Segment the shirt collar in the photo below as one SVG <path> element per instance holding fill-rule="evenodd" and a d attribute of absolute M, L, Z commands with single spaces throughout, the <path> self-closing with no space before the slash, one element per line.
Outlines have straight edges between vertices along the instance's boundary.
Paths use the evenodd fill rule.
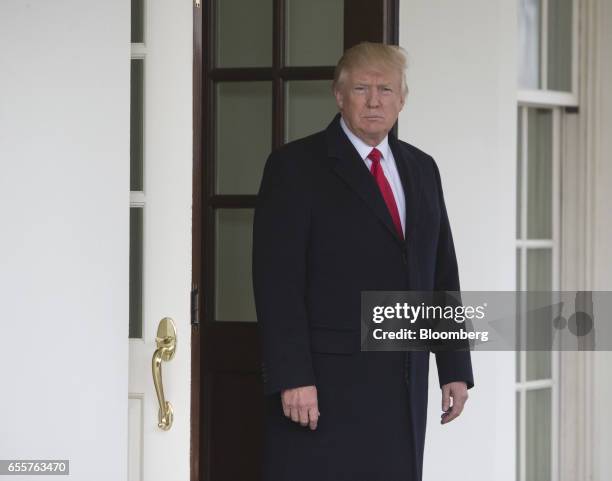
<path fill-rule="evenodd" d="M 357 136 L 349 129 L 342 116 L 341 116 L 340 120 L 340 124 L 343 130 L 353 145 L 356 149 L 362 159 L 365 160 L 371 151 L 372 151 L 373 147 L 367 144 Z M 386 135 L 382 141 L 375 147 L 381 152 L 383 160 L 389 158 L 389 150 L 388 135 Z"/>

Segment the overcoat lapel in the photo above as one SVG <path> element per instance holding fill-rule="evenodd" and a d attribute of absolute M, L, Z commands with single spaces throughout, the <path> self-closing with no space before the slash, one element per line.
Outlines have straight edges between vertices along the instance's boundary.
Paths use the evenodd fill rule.
<path fill-rule="evenodd" d="M 334 160 L 333 169 L 348 185 L 355 192 L 359 195 L 371 211 L 380 221 L 398 243 L 402 243 L 393 224 L 390 214 L 376 182 L 347 136 L 343 132 L 339 122 L 340 114 L 338 114 L 327 128 L 328 155 Z"/>
<path fill-rule="evenodd" d="M 404 243 L 397 233 L 390 214 L 377 184 L 356 150 L 340 126 L 340 114 L 337 114 L 326 130 L 329 157 L 333 159 L 333 169 L 365 203 L 373 214 L 377 216 L 381 223 L 389 232 L 401 247 Z M 396 138 L 390 132 L 389 137 L 390 147 L 393 153 L 404 190 L 406 210 L 406 217 L 404 237 L 408 241 L 413 237 L 412 226 L 416 225 L 420 195 L 417 182 L 418 176 L 417 165 L 412 157 L 408 158 L 400 147 Z"/>
<path fill-rule="evenodd" d="M 389 136 L 389 144 L 394 157 L 403 188 L 405 199 L 405 228 L 404 237 L 408 243 L 414 239 L 418 217 L 420 213 L 420 204 L 422 193 L 422 189 L 420 165 L 412 154 L 405 149 L 402 149 L 396 137 L 390 131 Z"/>

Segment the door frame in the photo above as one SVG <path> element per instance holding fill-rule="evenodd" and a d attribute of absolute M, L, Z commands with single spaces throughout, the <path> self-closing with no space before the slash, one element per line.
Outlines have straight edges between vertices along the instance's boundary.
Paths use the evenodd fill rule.
<path fill-rule="evenodd" d="M 202 324 L 212 312 L 206 298 L 207 294 L 205 287 L 213 281 L 212 272 L 205 269 L 205 263 L 212 254 L 206 250 L 213 240 L 214 228 L 211 215 L 207 215 L 208 203 L 204 197 L 210 190 L 213 182 L 204 175 L 213 171 L 210 167 L 213 161 L 212 139 L 213 133 L 212 81 L 210 59 L 207 54 L 214 44 L 210 13 L 213 7 L 213 0 L 194 0 L 193 11 L 193 185 L 192 230 L 191 356 L 191 481 L 209 481 L 207 457 L 201 450 L 208 452 L 209 447 L 201 443 L 203 413 L 206 407 L 202 401 L 205 397 L 202 389 L 205 384 L 202 378 L 201 362 L 204 357 Z M 364 40 L 387 43 L 394 45 L 399 45 L 399 0 L 344 0 L 344 50 Z M 311 69 L 314 78 L 328 79 L 334 70 L 327 67 L 316 67 Z M 275 21 L 282 17 L 286 0 L 272 0 Z M 277 121 L 273 126 L 273 146 L 280 144 L 283 126 Z M 273 55 L 276 59 L 284 47 L 277 42 L 273 43 Z M 241 196 L 243 201 L 254 204 L 253 196 Z M 283 109 L 282 102 L 275 102 L 273 109 Z M 397 134 L 397 124 L 393 130 Z M 225 199 L 229 203 L 233 203 L 231 199 Z"/>

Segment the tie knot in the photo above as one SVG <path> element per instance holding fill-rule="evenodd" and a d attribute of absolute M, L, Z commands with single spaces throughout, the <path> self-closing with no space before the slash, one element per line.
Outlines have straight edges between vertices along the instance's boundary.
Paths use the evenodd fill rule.
<path fill-rule="evenodd" d="M 378 149 L 374 148 L 373 148 L 371 152 L 368 154 L 368 158 L 372 160 L 375 163 L 379 163 L 382 156 L 381 152 Z"/>

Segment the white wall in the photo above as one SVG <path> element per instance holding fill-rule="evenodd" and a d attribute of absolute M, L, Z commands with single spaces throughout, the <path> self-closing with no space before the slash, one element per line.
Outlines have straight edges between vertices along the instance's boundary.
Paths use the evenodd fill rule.
<path fill-rule="evenodd" d="M 0 458 L 5 459 L 70 459 L 71 479 L 93 481 L 122 480 L 127 474 L 127 404 L 128 327 L 129 149 L 130 1 L 85 2 L 78 0 L 1 0 L 0 9 L 0 289 L 2 356 L 0 363 L 1 395 Z"/>
<path fill-rule="evenodd" d="M 462 290 L 514 290 L 515 284 L 516 82 L 516 2 L 512 0 L 401 0 L 400 5 L 400 45 L 407 50 L 409 59 L 408 82 L 410 91 L 399 121 L 399 136 L 434 156 L 440 168 L 460 266 Z M 475 385 L 463 415 L 449 425 L 440 426 L 440 392 L 435 367 L 431 370 L 428 426 L 425 455 L 424 480 L 447 479 L 457 476 L 462 479 L 508 481 L 515 479 L 515 428 L 514 353 L 473 352 Z"/>

